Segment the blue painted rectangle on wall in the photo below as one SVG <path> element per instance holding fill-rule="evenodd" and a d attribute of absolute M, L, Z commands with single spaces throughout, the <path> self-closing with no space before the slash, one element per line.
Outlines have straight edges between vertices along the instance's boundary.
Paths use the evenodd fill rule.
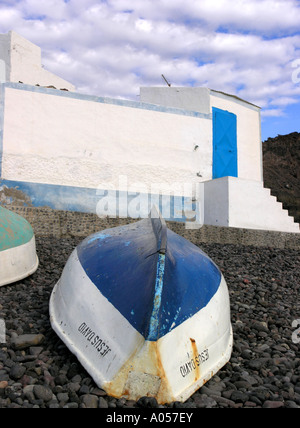
<path fill-rule="evenodd" d="M 229 176 L 238 177 L 237 129 L 237 119 L 236 114 L 213 107 L 213 179 Z"/>
<path fill-rule="evenodd" d="M 128 218 L 147 218 L 154 203 L 158 206 L 160 211 L 166 220 L 182 222 L 198 220 L 197 206 L 191 197 L 180 195 L 169 195 L 133 192 L 92 188 L 48 184 L 44 183 L 39 183 L 5 180 L 0 178 L 0 198 L 2 193 L 3 203 L 8 206 L 16 202 L 21 206 L 36 207 L 41 207 L 67 211 L 72 211 L 92 213 L 101 216 Z M 5 189 L 14 189 L 13 196 L 5 196 Z M 188 212 L 188 218 L 184 215 Z"/>

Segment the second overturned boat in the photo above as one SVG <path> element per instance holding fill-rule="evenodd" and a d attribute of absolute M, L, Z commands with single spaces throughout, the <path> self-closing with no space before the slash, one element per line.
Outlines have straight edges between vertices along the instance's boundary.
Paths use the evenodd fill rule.
<path fill-rule="evenodd" d="M 36 252 L 36 246 L 34 233 L 32 227 L 24 218 L 17 214 L 0 206 L 0 286 L 10 284 L 20 280 L 32 274 L 37 270 L 39 261 Z"/>
<path fill-rule="evenodd" d="M 110 395 L 136 400 L 143 396 L 153 396 L 160 403 L 184 401 L 215 374 L 230 359 L 232 346 L 232 332 L 228 289 L 221 272 L 211 259 L 196 246 L 167 228 L 165 222 L 156 211 L 152 210 L 150 217 L 131 224 L 101 231 L 87 238 L 73 251 L 51 296 L 50 303 L 50 320 L 53 328 L 90 374 L 98 385 Z"/>

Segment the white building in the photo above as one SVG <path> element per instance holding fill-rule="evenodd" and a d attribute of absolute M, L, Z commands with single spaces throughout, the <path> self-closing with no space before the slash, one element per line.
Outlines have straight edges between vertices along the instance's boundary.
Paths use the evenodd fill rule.
<path fill-rule="evenodd" d="M 39 48 L 14 33 L 0 36 L 0 61 L 2 65 L 0 95 L 0 202 L 5 188 L 16 189 L 34 206 L 49 206 L 55 209 L 73 210 L 134 217 L 147 215 L 152 203 L 159 203 L 165 217 L 172 220 L 196 219 L 200 224 L 292 232 L 299 232 L 299 227 L 263 185 L 263 173 L 259 107 L 233 96 L 205 88 L 141 88 L 140 102 L 90 96 L 76 93 L 73 86 L 41 68 Z M 65 91 L 46 88 L 48 86 L 70 90 Z"/>
<path fill-rule="evenodd" d="M 12 30 L 6 34 L 0 34 L 0 82 L 19 82 L 35 86 L 35 85 L 44 86 L 53 86 L 59 89 L 66 89 L 72 91 L 76 88 L 71 84 L 63 79 L 44 69 L 42 65 L 41 49 Z"/>
<path fill-rule="evenodd" d="M 201 159 L 205 159 L 204 163 L 199 162 L 200 172 L 204 187 L 204 224 L 244 228 L 299 232 L 299 225 L 294 223 L 294 220 L 271 193 L 270 189 L 264 188 L 260 108 L 235 96 L 206 88 L 177 88 L 165 87 L 163 88 L 141 88 L 141 101 L 149 102 L 170 107 L 189 109 L 213 116 L 209 129 L 213 131 L 204 147 L 199 146 Z"/>

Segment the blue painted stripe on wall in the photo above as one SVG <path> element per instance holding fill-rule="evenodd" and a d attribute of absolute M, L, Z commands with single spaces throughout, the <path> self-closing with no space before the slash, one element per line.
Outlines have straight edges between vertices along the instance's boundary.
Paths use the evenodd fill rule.
<path fill-rule="evenodd" d="M 59 90 L 44 88 L 45 87 L 33 86 L 24 84 L 9 82 L 4 84 L 6 88 L 10 88 L 20 90 L 63 97 L 106 104 L 121 106 L 140 109 L 165 113 L 169 113 L 174 114 L 185 116 L 189 116 L 197 118 L 202 118 L 210 120 L 212 119 L 212 114 L 204 114 L 199 112 L 188 110 L 169 107 L 161 106 L 154 104 L 139 102 L 128 100 L 117 99 L 95 96 Z"/>
<path fill-rule="evenodd" d="M 106 202 L 112 197 L 107 197 L 107 190 L 101 190 L 93 188 L 88 188 L 28 182 L 5 180 L 0 180 L 0 190 L 4 187 L 15 189 L 19 191 L 19 202 L 25 206 L 42 207 L 47 207 L 58 210 L 84 212 L 89 213 L 95 213 L 112 217 L 117 217 L 146 218 L 154 204 L 158 206 L 165 219 L 181 222 L 187 221 L 183 214 L 181 218 L 183 206 L 187 211 L 196 210 L 195 203 L 189 198 L 185 198 L 182 196 L 170 196 L 143 194 L 121 191 L 115 191 L 115 202 L 111 204 L 116 207 L 116 211 L 112 212 L 106 211 L 99 211 L 101 206 L 105 206 Z M 144 208 L 140 215 L 134 215 L 134 208 L 141 200 L 144 204 Z M 13 202 L 13 198 L 6 197 L 6 203 L 9 204 Z"/>
<path fill-rule="evenodd" d="M 18 197 L 19 202 L 23 202 L 25 206 L 42 207 L 48 207 L 54 209 L 87 212 L 95 212 L 95 208 L 97 203 L 96 194 L 96 189 L 83 188 L 77 187 L 39 183 L 5 180 L 0 180 L 0 191 L 3 186 L 8 188 L 12 188 L 20 191 L 18 195 L 14 194 L 14 198 Z M 6 203 L 13 202 L 13 196 L 10 201 L 8 197 Z"/>

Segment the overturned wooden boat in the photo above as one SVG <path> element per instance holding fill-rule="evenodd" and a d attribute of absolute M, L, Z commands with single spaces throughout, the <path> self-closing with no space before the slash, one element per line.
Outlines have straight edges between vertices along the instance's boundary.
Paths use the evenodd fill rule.
<path fill-rule="evenodd" d="M 93 378 L 96 383 L 110 395 L 135 400 L 143 396 L 153 396 L 160 403 L 184 401 L 230 360 L 232 346 L 232 332 L 228 289 L 223 276 L 211 259 L 196 246 L 167 228 L 165 222 L 156 211 L 152 210 L 150 217 L 131 224 L 102 231 L 88 237 L 73 251 L 50 298 L 50 316 L 52 327 Z"/>
<path fill-rule="evenodd" d="M 36 252 L 36 246 L 34 233 L 30 224 L 23 217 L 0 206 L 0 286 L 10 284 L 19 281 L 32 274 L 37 270 L 39 262 Z"/>

